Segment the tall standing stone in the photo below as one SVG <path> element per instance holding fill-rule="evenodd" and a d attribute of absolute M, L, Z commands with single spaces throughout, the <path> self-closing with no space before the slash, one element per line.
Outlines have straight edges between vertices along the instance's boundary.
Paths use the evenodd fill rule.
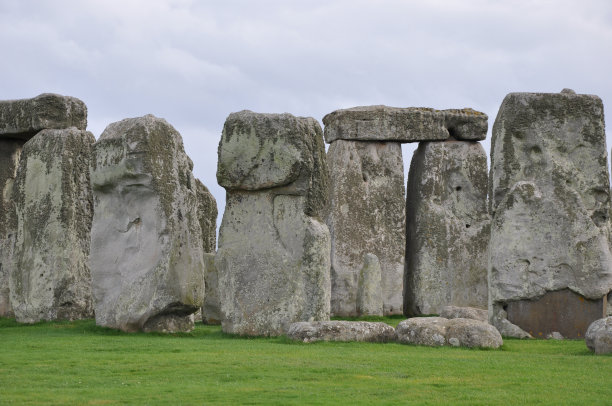
<path fill-rule="evenodd" d="M 124 120 L 108 125 L 94 146 L 91 168 L 95 210 L 91 234 L 91 253 L 90 257 L 97 324 L 126 331 L 187 331 L 193 328 L 193 314 L 202 305 L 204 293 L 203 242 L 198 209 L 198 188 L 192 172 L 193 164 L 185 152 L 180 134 L 163 119 L 149 115 L 142 117 Z"/>
<path fill-rule="evenodd" d="M 404 295 L 404 311 L 407 316 L 426 314 L 440 314 L 444 306 L 487 308 L 487 279 L 488 247 L 490 232 L 490 221 L 487 208 L 487 156 L 479 142 L 453 141 L 441 142 L 422 142 L 414 153 L 409 173 L 406 209 L 407 216 L 406 267 Z"/>
<path fill-rule="evenodd" d="M 295 117 L 289 114 L 263 114 L 244 111 L 230 114 L 225 123 L 219 149 L 217 180 L 227 191 L 226 207 L 219 233 L 218 250 L 215 260 L 219 281 L 223 331 L 245 335 L 278 335 L 286 333 L 291 323 L 299 321 L 325 320 L 329 318 L 330 283 L 329 274 L 330 237 L 327 227 L 322 221 L 327 206 L 328 178 L 321 128 L 314 119 Z"/>
<path fill-rule="evenodd" d="M 43 129 L 58 129 L 74 127 L 85 131 L 87 123 L 87 110 L 85 104 L 76 98 L 52 94 L 42 94 L 34 98 L 26 99 L 0 101 L 0 317 L 10 317 L 14 316 L 10 303 L 9 284 L 9 276 L 11 268 L 17 228 L 17 218 L 12 193 L 12 187 L 17 174 L 19 159 L 24 143 Z"/>
<path fill-rule="evenodd" d="M 491 233 L 489 275 L 489 315 L 491 322 L 500 325 L 509 321 L 535 336 L 544 336 L 556 330 L 566 337 L 583 337 L 589 323 L 602 317 L 604 298 L 612 289 L 612 257 L 609 244 L 610 187 L 605 144 L 603 105 L 598 96 L 578 95 L 569 89 L 557 94 L 533 93 L 510 93 L 503 101 L 494 125 L 491 154 L 490 201 L 493 218 Z"/>
<path fill-rule="evenodd" d="M 214 253 L 216 248 L 216 222 L 218 214 L 217 204 L 215 198 L 205 185 L 198 179 L 195 178 L 198 205 L 199 221 L 202 232 L 203 246 L 203 251 L 206 253 Z"/>
<path fill-rule="evenodd" d="M 333 315 L 344 316 L 358 316 L 357 299 L 359 274 L 364 265 L 363 261 L 365 253 L 371 253 L 377 256 L 380 263 L 384 314 L 402 314 L 402 280 L 404 268 L 405 228 L 405 192 L 401 144 L 397 142 L 353 141 L 338 140 L 331 143 L 327 155 L 331 181 L 331 208 L 327 220 L 332 238 L 331 266 L 332 288 L 331 310 Z"/>
<path fill-rule="evenodd" d="M 95 139 L 91 133 L 74 128 L 59 130 L 43 130 L 24 145 L 12 192 L 17 218 L 17 228 L 9 280 L 11 302 L 17 321 L 30 323 L 44 320 L 89 318 L 93 316 L 90 273 L 88 265 L 89 237 L 92 215 L 92 199 L 89 175 L 91 147 Z"/>

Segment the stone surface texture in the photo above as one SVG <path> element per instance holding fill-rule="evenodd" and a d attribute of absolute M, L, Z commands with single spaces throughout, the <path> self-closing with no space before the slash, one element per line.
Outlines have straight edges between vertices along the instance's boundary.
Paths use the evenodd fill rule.
<path fill-rule="evenodd" d="M 474 348 L 474 347 L 485 348 L 499 348 L 503 343 L 502 337 L 495 327 L 487 323 L 478 320 L 461 318 L 449 319 L 438 317 L 419 317 L 405 320 L 399 323 L 396 329 L 397 339 L 400 343 L 433 346 L 454 346 Z"/>
<path fill-rule="evenodd" d="M 201 310 L 203 324 L 221 324 L 222 316 L 219 294 L 218 273 L 214 263 L 215 257 L 215 253 L 204 253 L 203 257 L 204 261 L 205 277 L 205 292 L 204 303 Z"/>
<path fill-rule="evenodd" d="M 486 114 L 468 108 L 464 109 L 436 110 L 429 108 L 400 108 L 376 105 L 337 110 L 327 115 L 322 119 L 325 126 L 325 138 L 327 143 L 331 143 L 337 140 L 382 141 L 408 142 L 431 141 L 439 141 L 451 138 L 476 141 L 485 139 L 488 127 L 488 118 Z"/>
<path fill-rule="evenodd" d="M 0 101 L 0 138 L 14 138 L 27 140 L 43 129 L 63 129 L 73 127 L 83 130 L 87 128 L 87 109 L 85 104 L 77 98 L 55 94 L 46 93 L 30 99 Z"/>
<path fill-rule="evenodd" d="M 448 319 L 463 318 L 477 320 L 485 322 L 488 322 L 488 312 L 486 309 L 482 309 L 471 307 L 443 306 L 439 316 Z"/>
<path fill-rule="evenodd" d="M 350 321 L 316 321 L 314 322 L 299 322 L 291 324 L 287 334 L 290 339 L 304 342 L 306 343 L 320 341 L 364 342 L 390 342 L 395 341 L 395 329 L 387 324 L 380 322 Z"/>
<path fill-rule="evenodd" d="M 595 321 L 590 325 L 585 336 L 585 342 L 588 348 L 596 354 L 607 354 L 612 353 L 612 317 L 606 317 Z"/>
<path fill-rule="evenodd" d="M 556 94 L 534 93 L 511 93 L 504 99 L 493 127 L 489 197 L 492 216 L 489 273 L 489 316 L 492 323 L 497 323 L 505 317 L 497 317 L 507 302 L 536 299 L 548 292 L 568 289 L 587 299 L 600 300 L 612 290 L 612 258 L 609 245 L 610 188 L 605 143 L 603 104 L 597 96 L 576 94 L 568 91 Z M 548 326 L 555 331 L 564 331 L 557 326 Z M 563 312 L 563 308 L 555 308 L 555 312 Z"/>
<path fill-rule="evenodd" d="M 357 302 L 358 284 L 360 271 L 364 266 L 364 255 L 368 253 L 375 254 L 380 261 L 384 315 L 402 314 L 402 281 L 404 270 L 405 230 L 405 193 L 403 163 L 400 144 L 396 142 L 368 142 L 337 140 L 330 145 L 327 155 L 331 181 L 330 193 L 331 201 L 329 214 L 327 220 L 332 240 L 331 262 L 332 292 L 331 308 L 334 315 L 343 316 L 358 316 Z"/>
<path fill-rule="evenodd" d="M 357 311 L 360 316 L 383 316 L 382 278 L 380 262 L 376 256 L 368 253 L 364 255 L 363 266 L 360 271 L 358 284 L 357 301 Z"/>
<path fill-rule="evenodd" d="M 464 307 L 487 307 L 487 274 L 490 221 L 487 208 L 487 160 L 485 151 L 479 143 L 452 140 L 443 142 L 422 142 L 414 153 L 409 173 L 406 207 L 406 267 L 404 281 L 404 312 L 407 316 L 426 314 L 439 314 L 444 306 L 449 305 Z"/>
<path fill-rule="evenodd" d="M 17 321 L 31 323 L 46 320 L 91 318 L 94 314 L 91 291 L 91 280 L 88 259 L 90 243 L 89 234 L 92 218 L 92 195 L 90 186 L 89 167 L 94 139 L 93 134 L 73 127 L 69 129 L 41 131 L 24 145 L 12 191 L 12 198 L 15 206 L 17 223 L 14 250 L 12 254 L 9 279 L 10 299 Z"/>
<path fill-rule="evenodd" d="M 193 327 L 193 318 L 189 316 L 202 306 L 205 288 L 203 254 L 203 241 L 198 208 L 198 189 L 192 172 L 193 164 L 185 152 L 180 134 L 164 120 L 151 115 L 124 120 L 108 125 L 94 146 L 91 172 L 95 211 L 91 234 L 91 253 L 90 257 L 97 324 L 126 331 L 187 331 Z"/>
<path fill-rule="evenodd" d="M 214 253 L 216 249 L 216 222 L 218 214 L 217 204 L 215 198 L 205 185 L 197 178 L 195 180 L 196 186 L 196 190 L 198 201 L 198 205 L 199 221 L 203 239 L 203 249 L 205 253 Z"/>
<path fill-rule="evenodd" d="M 328 201 L 328 175 L 321 127 L 314 119 L 295 117 L 289 114 L 262 114 L 243 111 L 230 114 L 225 123 L 220 143 L 217 177 L 219 184 L 227 190 L 226 206 L 219 234 L 218 249 L 215 260 L 218 276 L 223 331 L 234 334 L 271 336 L 285 334 L 292 322 L 329 320 L 330 284 L 330 238 L 327 226 L 322 222 Z"/>

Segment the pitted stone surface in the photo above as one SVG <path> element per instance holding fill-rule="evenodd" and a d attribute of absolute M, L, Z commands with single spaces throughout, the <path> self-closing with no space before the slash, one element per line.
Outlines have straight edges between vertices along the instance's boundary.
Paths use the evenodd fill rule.
<path fill-rule="evenodd" d="M 95 144 L 91 168 L 95 210 L 91 235 L 92 248 L 90 257 L 97 324 L 126 331 L 151 330 L 168 331 L 192 329 L 193 319 L 188 317 L 203 305 L 204 290 L 203 239 L 199 220 L 197 186 L 192 173 L 193 164 L 185 152 L 180 134 L 164 120 L 151 115 L 123 120 L 109 125 Z"/>
<path fill-rule="evenodd" d="M 587 330 L 585 337 L 585 342 L 588 348 L 596 354 L 605 354 L 612 353 L 612 317 L 607 317 L 594 321 Z"/>
<path fill-rule="evenodd" d="M 360 271 L 358 284 L 357 303 L 357 310 L 359 315 L 364 316 L 383 316 L 383 310 L 382 283 L 381 268 L 380 263 L 376 255 L 368 253 L 364 255 L 364 264 Z"/>
<path fill-rule="evenodd" d="M 450 319 L 461 318 L 477 320 L 485 322 L 488 322 L 488 312 L 486 309 L 482 309 L 470 307 L 445 306 L 440 313 L 440 317 Z"/>
<path fill-rule="evenodd" d="M 12 198 L 15 206 L 17 223 L 14 250 L 12 254 L 9 281 L 11 302 L 17 321 L 31 323 L 43 320 L 74 319 L 93 317 L 90 273 L 88 259 L 90 243 L 89 234 L 92 218 L 92 199 L 89 175 L 91 147 L 95 139 L 91 133 L 73 128 L 60 130 L 43 130 L 25 144 L 22 151 L 16 178 L 12 188 Z"/>
<path fill-rule="evenodd" d="M 44 129 L 62 129 L 72 127 L 85 130 L 87 126 L 87 109 L 85 104 L 77 98 L 55 94 L 46 93 L 30 99 L 0 101 L 0 138 L 15 138 L 25 140 L 29 139 L 38 132 Z"/>
<path fill-rule="evenodd" d="M 464 109 L 436 110 L 429 108 L 400 108 L 377 105 L 337 110 L 327 115 L 322 119 L 325 126 L 325 138 L 327 143 L 331 143 L 337 140 L 382 141 L 411 142 L 447 140 L 451 138 L 476 141 L 485 139 L 488 127 L 488 118 L 486 114 L 468 108 Z"/>
<path fill-rule="evenodd" d="M 492 324 L 501 319 L 497 316 L 505 303 L 541 297 L 547 292 L 558 291 L 567 288 L 587 299 L 600 300 L 612 289 L 612 257 L 609 246 L 609 228 L 610 194 L 602 103 L 598 97 L 565 92 L 556 94 L 532 93 L 510 93 L 503 101 L 493 128 L 491 156 L 490 199 L 492 216 L 490 265 L 489 270 L 490 317 Z M 548 326 L 555 331 L 564 331 L 560 327 Z"/>
<path fill-rule="evenodd" d="M 450 346 L 474 348 L 474 347 L 485 348 L 499 348 L 503 343 L 502 337 L 494 326 L 478 320 L 461 318 L 449 319 L 438 317 L 420 317 L 405 320 L 399 323 L 396 329 L 397 339 L 399 343 L 433 346 Z"/>
<path fill-rule="evenodd" d="M 226 206 L 219 234 L 218 250 L 215 259 L 218 275 L 223 331 L 236 334 L 269 336 L 285 334 L 292 322 L 329 319 L 330 282 L 329 277 L 330 238 L 327 226 L 321 222 L 327 207 L 328 191 L 328 176 L 321 128 L 314 119 L 294 117 L 288 114 L 260 114 L 245 111 L 230 114 L 225 124 L 219 148 L 217 179 L 227 190 Z"/>
<path fill-rule="evenodd" d="M 422 142 L 414 153 L 409 173 L 406 209 L 406 269 L 404 281 L 404 311 L 405 315 L 439 314 L 444 306 L 477 307 L 487 307 L 487 273 L 490 220 L 487 209 L 487 158 L 483 148 L 478 142 L 447 141 L 443 142 Z"/>
<path fill-rule="evenodd" d="M 402 281 L 404 270 L 405 230 L 405 192 L 401 144 L 394 142 L 366 142 L 337 140 L 330 145 L 327 156 L 331 179 L 331 207 L 327 222 L 331 233 L 332 243 L 331 261 L 332 265 L 332 298 L 331 302 L 332 314 L 342 316 L 356 316 L 359 273 L 363 266 L 364 254 L 369 253 L 376 255 L 380 263 L 384 314 L 402 314 Z"/>
<path fill-rule="evenodd" d="M 198 201 L 198 210 L 200 227 L 202 231 L 203 245 L 203 249 L 205 253 L 214 253 L 216 249 L 216 222 L 218 214 L 217 204 L 215 198 L 205 185 L 197 178 L 195 179 Z"/>
<path fill-rule="evenodd" d="M 387 324 L 380 322 L 350 321 L 320 321 L 316 322 L 298 322 L 291 325 L 287 333 L 288 338 L 306 343 L 320 341 L 362 342 L 390 342 L 395 340 L 395 329 Z"/>

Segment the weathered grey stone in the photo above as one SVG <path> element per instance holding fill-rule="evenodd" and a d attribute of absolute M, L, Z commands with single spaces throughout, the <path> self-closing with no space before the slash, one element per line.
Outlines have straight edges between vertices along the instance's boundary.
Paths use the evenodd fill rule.
<path fill-rule="evenodd" d="M 608 173 L 602 102 L 598 97 L 564 92 L 556 94 L 532 93 L 510 93 L 503 101 L 493 128 L 491 156 L 490 201 L 493 220 L 491 230 L 489 275 L 490 317 L 492 323 L 501 318 L 496 316 L 507 303 L 536 299 L 547 293 L 567 289 L 588 300 L 600 300 L 612 290 L 612 257 L 609 246 L 610 183 Z M 567 313 L 570 317 L 558 322 L 569 326 L 576 320 L 584 320 L 583 315 L 556 301 L 554 307 L 549 309 L 551 313 Z M 562 325 L 550 324 L 541 329 L 537 326 L 534 330 L 544 335 L 552 331 L 559 331 L 568 337 Z M 511 318 L 508 311 L 509 321 L 523 328 L 519 322 Z M 532 319 L 530 315 L 522 314 L 523 318 Z"/>
<path fill-rule="evenodd" d="M 363 316 L 383 316 L 382 280 L 380 263 L 376 255 L 368 253 L 364 255 L 364 264 L 360 271 L 358 284 L 357 301 L 357 312 Z"/>
<path fill-rule="evenodd" d="M 431 346 L 443 346 L 447 344 L 446 340 L 447 324 L 448 319 L 437 317 L 420 317 L 418 318 L 411 318 L 400 322 L 396 328 L 397 339 L 400 343 Z"/>
<path fill-rule="evenodd" d="M 342 316 L 357 316 L 357 297 L 359 273 L 363 266 L 363 257 L 367 252 L 378 256 L 381 268 L 383 303 L 383 310 L 386 315 L 402 313 L 402 281 L 404 269 L 405 229 L 405 193 L 401 144 L 394 142 L 366 142 L 337 140 L 330 145 L 327 156 L 331 179 L 331 208 L 327 220 L 332 239 L 332 251 L 331 255 L 332 295 L 331 306 L 332 314 Z"/>
<path fill-rule="evenodd" d="M 405 315 L 439 314 L 445 305 L 465 307 L 487 307 L 487 273 L 490 220 L 487 209 L 487 158 L 483 148 L 478 142 L 447 141 L 443 142 L 422 142 L 414 153 L 409 173 L 406 207 L 406 267 L 404 281 L 404 311 Z"/>
<path fill-rule="evenodd" d="M 10 299 L 16 318 L 20 322 L 30 323 L 45 320 L 89 318 L 93 316 L 90 272 L 87 262 L 90 245 L 89 234 L 92 218 L 92 199 L 89 175 L 89 166 L 94 138 L 91 133 L 73 128 L 60 130 L 43 130 L 24 145 L 12 192 L 17 218 L 17 227 L 9 277 Z"/>
<path fill-rule="evenodd" d="M 327 144 L 339 140 L 416 142 L 423 141 L 439 141 L 451 138 L 467 140 L 484 140 L 488 129 L 488 118 L 486 114 L 470 109 L 435 110 L 430 108 L 399 108 L 377 105 L 337 110 L 325 116 L 323 120 L 325 127 L 325 137 Z"/>
<path fill-rule="evenodd" d="M 203 257 L 204 261 L 205 277 L 205 291 L 204 304 L 201 310 L 203 324 L 221 324 L 222 316 L 219 294 L 218 273 L 214 263 L 215 257 L 215 253 L 204 253 Z"/>
<path fill-rule="evenodd" d="M 552 332 L 546 336 L 547 339 L 556 340 L 563 340 L 564 338 L 564 337 L 561 333 L 557 332 Z"/>
<path fill-rule="evenodd" d="M 449 345 L 457 347 L 480 348 L 500 348 L 503 344 L 502 337 L 496 328 L 488 323 L 472 319 L 457 318 L 448 320 L 447 325 L 446 340 Z"/>
<path fill-rule="evenodd" d="M 205 253 L 214 253 L 216 249 L 216 222 L 218 214 L 217 204 L 215 198 L 205 185 L 197 178 L 195 180 L 198 199 L 198 204 L 199 220 L 203 238 L 203 248 Z"/>
<path fill-rule="evenodd" d="M 329 316 L 330 284 L 329 275 L 330 240 L 328 228 L 321 221 L 327 206 L 328 188 L 328 176 L 321 128 L 314 119 L 295 117 L 289 114 L 259 114 L 248 111 L 230 114 L 225 124 L 219 148 L 217 179 L 227 191 L 226 207 L 219 233 L 218 251 L 215 260 L 219 281 L 219 294 L 223 316 L 222 325 L 225 332 L 247 335 L 280 335 L 285 333 L 291 323 L 299 321 L 328 320 Z"/>
<path fill-rule="evenodd" d="M 491 324 L 495 326 L 503 337 L 517 338 L 522 339 L 529 339 L 533 338 L 533 336 L 516 325 L 507 320 L 507 313 L 503 309 L 499 309 L 494 315 L 493 319 L 489 318 Z"/>
<path fill-rule="evenodd" d="M 469 307 L 445 306 L 440 313 L 440 317 L 450 319 L 461 318 L 477 320 L 485 322 L 488 322 L 488 311 L 484 309 Z"/>
<path fill-rule="evenodd" d="M 197 186 L 192 173 L 193 164 L 185 152 L 180 134 L 164 120 L 149 115 L 142 117 L 124 120 L 108 125 L 94 146 L 91 173 L 95 207 L 91 238 L 92 247 L 90 257 L 97 324 L 126 331 L 148 330 L 171 331 L 191 329 L 192 318 L 187 317 L 202 306 L 205 288 L 202 237 L 199 220 Z"/>
<path fill-rule="evenodd" d="M 16 176 L 19 163 L 19 158 L 25 141 L 17 139 L 10 139 L 0 138 L 0 317 L 15 317 L 10 303 L 9 284 L 9 277 L 15 238 L 17 227 L 17 216 L 15 210 L 12 194 L 12 189 Z"/>
<path fill-rule="evenodd" d="M 27 140 L 43 129 L 62 129 L 72 127 L 85 130 L 87 126 L 87 109 L 85 104 L 77 98 L 54 94 L 46 93 L 30 99 L 0 101 L 0 138 L 6 137 Z"/>
<path fill-rule="evenodd" d="M 596 354 L 605 354 L 612 353 L 612 317 L 607 317 L 594 321 L 587 330 L 585 337 L 585 342 L 588 348 Z"/>
<path fill-rule="evenodd" d="M 291 324 L 287 334 L 290 339 L 301 341 L 306 343 L 320 341 L 362 342 L 390 342 L 395 340 L 395 329 L 387 324 L 380 322 L 350 321 L 316 321 L 314 322 L 299 322 Z"/>
<path fill-rule="evenodd" d="M 463 347 L 498 348 L 503 344 L 502 338 L 498 331 L 492 325 L 478 320 L 459 318 L 453 319 L 449 319 L 438 317 L 419 317 L 405 320 L 399 323 L 396 329 L 397 339 L 400 343 L 433 346 L 442 346 L 446 345 Z"/>

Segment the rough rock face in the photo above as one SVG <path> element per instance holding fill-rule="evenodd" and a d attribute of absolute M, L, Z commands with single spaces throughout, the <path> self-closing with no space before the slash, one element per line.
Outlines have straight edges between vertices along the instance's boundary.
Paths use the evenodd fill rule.
<path fill-rule="evenodd" d="M 483 148 L 478 142 L 447 141 L 443 142 L 422 142 L 414 153 L 409 173 L 406 209 L 406 268 L 404 280 L 404 311 L 405 315 L 438 314 L 445 305 L 486 308 L 487 304 L 487 273 L 490 220 L 487 209 L 487 158 Z"/>
<path fill-rule="evenodd" d="M 12 193 L 12 188 L 16 177 L 19 160 L 24 141 L 17 139 L 10 139 L 0 138 L 0 317 L 13 317 L 14 315 L 10 304 L 9 283 L 9 277 L 13 252 L 15 237 L 17 226 L 17 220 Z"/>
<path fill-rule="evenodd" d="M 328 228 L 321 220 L 327 207 L 328 189 L 328 176 L 321 128 L 314 119 L 295 117 L 289 114 L 263 114 L 244 111 L 230 114 L 225 123 L 220 143 L 217 177 L 219 184 L 227 190 L 226 206 L 219 234 L 218 250 L 215 260 L 220 286 L 219 294 L 223 316 L 223 331 L 245 335 L 280 335 L 285 333 L 291 323 L 299 321 L 325 320 L 329 318 L 330 283 L 329 274 L 330 240 Z"/>
<path fill-rule="evenodd" d="M 606 317 L 595 321 L 589 326 L 585 336 L 585 342 L 588 348 L 596 354 L 605 354 L 612 353 L 612 317 Z"/>
<path fill-rule="evenodd" d="M 180 134 L 164 120 L 148 115 L 143 117 L 123 120 L 109 125 L 94 146 L 91 168 L 95 210 L 91 235 L 91 265 L 97 324 L 126 331 L 184 331 L 193 328 L 193 318 L 189 316 L 202 306 L 204 294 L 204 273 L 202 235 L 199 220 L 197 186 L 192 173 L 193 164 L 185 152 Z"/>
<path fill-rule="evenodd" d="M 483 309 L 475 308 L 471 307 L 467 307 L 445 306 L 440 313 L 440 317 L 450 319 L 461 318 L 477 320 L 485 322 L 488 322 L 488 311 Z"/>
<path fill-rule="evenodd" d="M 405 194 L 401 145 L 395 142 L 366 142 L 337 140 L 330 145 L 327 156 L 331 179 L 331 207 L 327 220 L 332 240 L 331 264 L 332 292 L 331 308 L 334 315 L 345 316 L 357 316 L 357 298 L 359 273 L 364 265 L 363 260 L 366 253 L 375 254 L 379 260 L 381 268 L 383 302 L 384 314 L 402 314 L 402 281 L 404 269 L 405 229 Z"/>
<path fill-rule="evenodd" d="M 577 95 L 569 90 L 558 94 L 528 93 L 510 93 L 503 101 L 494 125 L 491 151 L 490 202 L 492 215 L 490 263 L 489 268 L 490 319 L 493 324 L 502 319 L 496 316 L 507 306 L 509 321 L 539 337 L 557 331 L 570 338 L 584 336 L 584 330 L 568 331 L 567 327 L 578 321 L 593 321 L 593 317 L 569 305 L 575 297 L 571 294 L 536 306 L 517 305 L 523 308 L 522 322 L 512 317 L 512 302 L 532 301 L 556 291 L 569 291 L 580 296 L 579 300 L 598 301 L 603 308 L 602 298 L 612 290 L 612 257 L 609 246 L 610 187 L 608 174 L 602 102 L 597 96 Z M 524 319 L 535 320 L 543 312 L 568 316 L 555 323 L 523 325 Z"/>
<path fill-rule="evenodd" d="M 357 301 L 357 311 L 359 315 L 366 316 L 383 316 L 382 280 L 380 263 L 376 255 L 367 253 L 364 257 L 364 266 L 360 271 L 358 284 Z"/>
<path fill-rule="evenodd" d="M 15 138 L 25 140 L 29 139 L 38 132 L 44 129 L 61 129 L 75 127 L 84 131 L 87 125 L 87 109 L 85 104 L 77 98 L 46 93 L 31 99 L 27 99 L 0 101 L 0 138 Z"/>
<path fill-rule="evenodd" d="M 29 323 L 45 320 L 89 318 L 93 316 L 90 270 L 87 263 L 90 243 L 89 236 L 92 218 L 92 199 L 89 175 L 91 147 L 95 139 L 91 133 L 73 128 L 61 130 L 43 130 L 24 145 L 12 192 L 17 218 L 17 228 L 9 280 L 11 302 L 17 321 Z"/>
<path fill-rule="evenodd" d="M 214 263 L 215 257 L 215 253 L 204 253 L 205 285 L 205 292 L 204 303 L 201 310 L 203 323 L 208 324 L 221 324 L 222 316 L 219 295 L 218 273 Z"/>
<path fill-rule="evenodd" d="M 401 343 L 432 346 L 442 346 L 447 345 L 474 348 L 472 347 L 489 348 L 499 348 L 503 343 L 502 337 L 495 327 L 485 322 L 471 319 L 458 318 L 454 319 L 447 319 L 439 317 L 420 317 L 405 320 L 399 323 L 396 329 L 397 339 Z"/>
<path fill-rule="evenodd" d="M 351 321 L 318 321 L 316 322 L 299 322 L 291 324 L 287 334 L 290 339 L 301 341 L 306 343 L 319 341 L 366 342 L 390 342 L 395 340 L 395 329 L 385 323 L 379 322 Z"/>
<path fill-rule="evenodd" d="M 205 253 L 214 253 L 216 248 L 216 221 L 218 213 L 217 204 L 215 199 L 208 189 L 199 179 L 195 179 L 198 204 L 199 221 L 203 239 L 203 249 Z"/>
<path fill-rule="evenodd" d="M 429 108 L 398 108 L 379 105 L 358 107 L 334 111 L 323 118 L 326 142 L 331 143 L 337 140 L 416 142 L 423 141 L 439 141 L 451 138 L 476 141 L 485 139 L 488 127 L 488 118 L 486 114 L 468 108 L 464 109 L 436 110 Z"/>

